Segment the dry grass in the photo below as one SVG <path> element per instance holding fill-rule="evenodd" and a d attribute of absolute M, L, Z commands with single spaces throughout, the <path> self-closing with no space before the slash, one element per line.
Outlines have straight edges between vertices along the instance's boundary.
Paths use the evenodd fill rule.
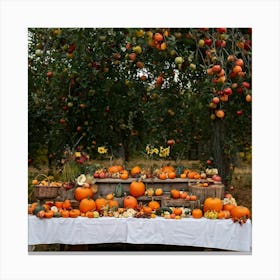
<path fill-rule="evenodd" d="M 251 165 L 243 163 L 239 168 L 235 168 L 235 170 L 233 176 L 232 185 L 234 186 L 234 190 L 230 191 L 235 198 L 238 204 L 238 205 L 242 205 L 248 207 L 251 211 L 252 209 L 252 170 Z"/>

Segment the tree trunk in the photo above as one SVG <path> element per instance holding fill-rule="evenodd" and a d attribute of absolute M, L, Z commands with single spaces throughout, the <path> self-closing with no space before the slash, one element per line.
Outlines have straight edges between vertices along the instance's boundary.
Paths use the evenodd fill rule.
<path fill-rule="evenodd" d="M 230 185 L 232 175 L 231 160 L 229 153 L 225 152 L 226 145 L 225 144 L 225 134 L 226 132 L 223 120 L 216 120 L 213 125 L 212 146 L 213 150 L 214 162 L 215 166 L 218 168 L 219 174 L 222 178 L 222 181 L 225 185 L 226 191 L 228 188 L 229 183 Z"/>

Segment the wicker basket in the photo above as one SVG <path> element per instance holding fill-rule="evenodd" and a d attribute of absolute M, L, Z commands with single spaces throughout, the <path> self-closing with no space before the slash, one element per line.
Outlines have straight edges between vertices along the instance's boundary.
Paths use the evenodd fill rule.
<path fill-rule="evenodd" d="M 46 186 L 38 185 L 34 186 L 34 194 L 37 199 L 41 199 L 54 198 L 58 196 L 60 192 L 61 188 L 62 187 L 54 186 L 50 186 L 50 181 L 48 177 L 46 175 L 42 174 L 38 174 L 35 179 L 36 179 L 40 176 L 43 177 L 48 180 L 48 185 Z"/>

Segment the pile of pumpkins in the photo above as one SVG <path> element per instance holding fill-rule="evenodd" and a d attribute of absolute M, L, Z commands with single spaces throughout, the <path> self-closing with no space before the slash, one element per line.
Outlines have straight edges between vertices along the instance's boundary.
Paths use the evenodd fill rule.
<path fill-rule="evenodd" d="M 77 187 L 74 192 L 75 198 L 80 204 L 77 208 L 72 207 L 70 200 L 60 201 L 47 201 L 42 205 L 35 203 L 28 206 L 28 213 L 35 215 L 40 218 L 51 218 L 55 217 L 72 218 L 82 217 L 95 218 L 102 216 L 119 218 L 121 217 L 154 218 L 157 216 L 161 216 L 165 218 L 178 219 L 191 216 L 196 219 L 204 217 L 210 219 L 225 219 L 232 218 L 234 222 L 244 223 L 250 216 L 250 212 L 248 208 L 241 206 L 237 206 L 235 199 L 230 194 L 226 194 L 224 200 L 217 198 L 210 197 L 205 200 L 203 205 L 203 209 L 195 209 L 191 210 L 187 208 L 179 207 L 161 207 L 160 203 L 153 199 L 145 205 L 139 204 L 137 198 L 144 195 L 147 191 L 143 182 L 134 180 L 130 185 L 129 190 L 130 194 L 123 197 L 123 207 L 120 207 L 114 193 L 109 193 L 104 197 L 99 197 L 94 200 L 93 197 L 97 190 L 87 183 Z M 180 195 L 187 193 L 176 190 L 171 190 L 171 196 L 174 197 L 172 193 L 176 193 L 175 197 L 180 198 Z M 162 194 L 162 189 L 158 188 L 158 194 Z"/>
<path fill-rule="evenodd" d="M 135 177 L 143 179 L 150 178 L 157 178 L 162 180 L 179 178 L 186 179 L 184 178 L 193 179 L 205 179 L 211 175 L 213 174 L 207 174 L 206 172 L 200 172 L 188 169 L 189 168 L 184 168 L 181 170 L 176 170 L 172 165 L 166 165 L 152 171 L 148 169 L 141 168 L 140 166 L 136 166 L 132 167 L 129 171 L 125 169 L 120 165 L 113 165 L 106 168 L 101 168 L 95 171 L 93 175 L 94 178 L 98 178 L 102 179 L 107 178 L 114 178 L 121 179 L 125 180 L 129 178 L 135 178 Z M 215 173 L 214 175 L 218 175 Z"/>

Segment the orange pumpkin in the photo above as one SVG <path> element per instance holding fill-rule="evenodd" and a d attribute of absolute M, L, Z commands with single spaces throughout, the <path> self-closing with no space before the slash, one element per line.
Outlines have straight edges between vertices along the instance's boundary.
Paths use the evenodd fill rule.
<path fill-rule="evenodd" d="M 61 212 L 61 216 L 64 218 L 68 218 L 69 216 L 69 211 L 67 210 L 62 210 Z"/>
<path fill-rule="evenodd" d="M 54 216 L 54 212 L 51 210 L 47 210 L 45 213 L 44 217 L 47 218 L 52 218 Z"/>
<path fill-rule="evenodd" d="M 192 201 L 196 201 L 197 198 L 196 195 L 190 195 L 190 200 Z"/>
<path fill-rule="evenodd" d="M 214 211 L 214 210 L 218 212 L 222 210 L 223 206 L 223 204 L 222 200 L 216 197 L 215 198 L 211 197 L 209 197 L 205 199 L 203 208 L 204 212 L 210 211 Z"/>
<path fill-rule="evenodd" d="M 177 178 L 176 177 L 176 173 L 174 172 L 169 172 L 168 174 L 168 178 L 171 179 Z"/>
<path fill-rule="evenodd" d="M 162 171 L 159 175 L 159 179 L 163 180 L 167 179 L 167 173 L 163 172 Z"/>
<path fill-rule="evenodd" d="M 143 208 L 142 208 L 144 213 L 150 214 L 148 213 L 151 213 L 153 211 L 151 207 L 147 206 L 143 206 Z"/>
<path fill-rule="evenodd" d="M 176 199 L 180 198 L 180 191 L 176 189 L 173 189 L 170 191 L 171 197 Z"/>
<path fill-rule="evenodd" d="M 173 213 L 177 216 L 181 216 L 182 214 L 182 209 L 180 208 L 174 208 Z"/>
<path fill-rule="evenodd" d="M 105 198 L 101 197 L 100 197 L 95 200 L 96 210 L 98 211 L 103 210 L 101 209 L 107 205 L 107 200 Z"/>
<path fill-rule="evenodd" d="M 94 218 L 94 213 L 91 211 L 89 211 L 85 213 L 85 216 L 89 218 Z"/>
<path fill-rule="evenodd" d="M 119 206 L 119 204 L 117 200 L 109 200 L 108 202 L 109 208 L 113 208 L 114 207 L 118 208 Z"/>
<path fill-rule="evenodd" d="M 231 214 L 232 209 L 236 206 L 233 204 L 226 204 L 224 205 L 223 206 L 223 210 L 226 210 L 230 212 Z"/>
<path fill-rule="evenodd" d="M 63 202 L 61 201 L 56 201 L 55 204 L 56 207 L 60 209 L 61 208 L 63 208 Z"/>
<path fill-rule="evenodd" d="M 62 208 L 65 209 L 70 209 L 71 208 L 71 204 L 70 200 L 66 199 L 63 203 Z"/>
<path fill-rule="evenodd" d="M 222 209 L 219 213 L 218 211 L 218 219 L 224 219 L 225 217 L 225 213 Z"/>
<path fill-rule="evenodd" d="M 250 211 L 247 207 L 241 206 L 235 206 L 231 211 L 231 215 L 234 220 L 237 219 L 246 218 L 246 219 L 250 217 Z"/>
<path fill-rule="evenodd" d="M 119 165 L 113 165 L 115 166 L 111 166 L 108 168 L 108 172 L 111 173 L 115 173 L 119 172 L 123 170 L 123 167 Z"/>
<path fill-rule="evenodd" d="M 142 169 L 138 166 L 136 166 L 132 168 L 130 172 L 132 176 L 136 176 L 140 174 L 142 171 Z"/>
<path fill-rule="evenodd" d="M 29 208 L 28 206 L 28 214 L 33 214 L 34 209 L 31 205 Z"/>
<path fill-rule="evenodd" d="M 110 193 L 106 195 L 106 199 L 108 200 L 112 200 L 114 198 L 114 194 L 112 193 Z"/>
<path fill-rule="evenodd" d="M 79 210 L 84 213 L 88 212 L 89 211 L 94 210 L 96 209 L 96 205 L 94 200 L 89 198 L 85 198 L 81 200 L 79 206 Z"/>
<path fill-rule="evenodd" d="M 221 210 L 218 214 L 218 219 L 226 219 L 230 218 L 231 214 L 230 213 L 228 210 Z"/>
<path fill-rule="evenodd" d="M 78 201 L 80 201 L 85 198 L 89 197 L 92 198 L 93 196 L 93 192 L 91 188 L 85 187 L 77 187 L 75 190 L 74 196 L 75 194 L 75 199 Z"/>
<path fill-rule="evenodd" d="M 131 182 L 129 189 L 130 195 L 134 196 L 135 197 L 139 197 L 144 195 L 145 193 L 145 186 L 143 182 L 139 181 L 135 181 Z"/>
<path fill-rule="evenodd" d="M 202 210 L 197 208 L 198 209 L 193 209 L 192 212 L 192 217 L 196 219 L 202 218 L 203 215 Z"/>
<path fill-rule="evenodd" d="M 81 215 L 79 214 L 81 213 L 79 209 L 71 209 L 69 212 L 69 216 L 72 218 L 76 218 Z"/>
<path fill-rule="evenodd" d="M 183 191 L 181 191 L 180 194 L 180 198 L 185 199 L 187 198 L 188 194 L 187 192 Z"/>
<path fill-rule="evenodd" d="M 188 171 L 187 177 L 190 179 L 194 179 L 194 176 L 197 174 L 195 172 L 191 171 L 189 173 Z"/>
<path fill-rule="evenodd" d="M 127 196 L 124 198 L 123 205 L 124 203 L 124 208 L 131 208 L 136 209 L 138 205 L 137 199 L 135 197 L 131 196 Z"/>
<path fill-rule="evenodd" d="M 163 166 L 161 169 L 162 172 L 165 173 L 170 173 L 175 172 L 175 170 L 173 166 L 172 166 L 166 165 L 168 166 Z"/>
<path fill-rule="evenodd" d="M 153 210 L 159 209 L 160 207 L 160 206 L 159 202 L 153 200 L 149 202 L 148 206 Z"/>
<path fill-rule="evenodd" d="M 163 193 L 163 189 L 161 188 L 156 188 L 155 193 L 156 196 L 161 196 Z"/>
<path fill-rule="evenodd" d="M 128 179 L 129 175 L 128 171 L 124 170 L 126 171 L 121 172 L 120 178 L 123 180 L 124 180 Z"/>

